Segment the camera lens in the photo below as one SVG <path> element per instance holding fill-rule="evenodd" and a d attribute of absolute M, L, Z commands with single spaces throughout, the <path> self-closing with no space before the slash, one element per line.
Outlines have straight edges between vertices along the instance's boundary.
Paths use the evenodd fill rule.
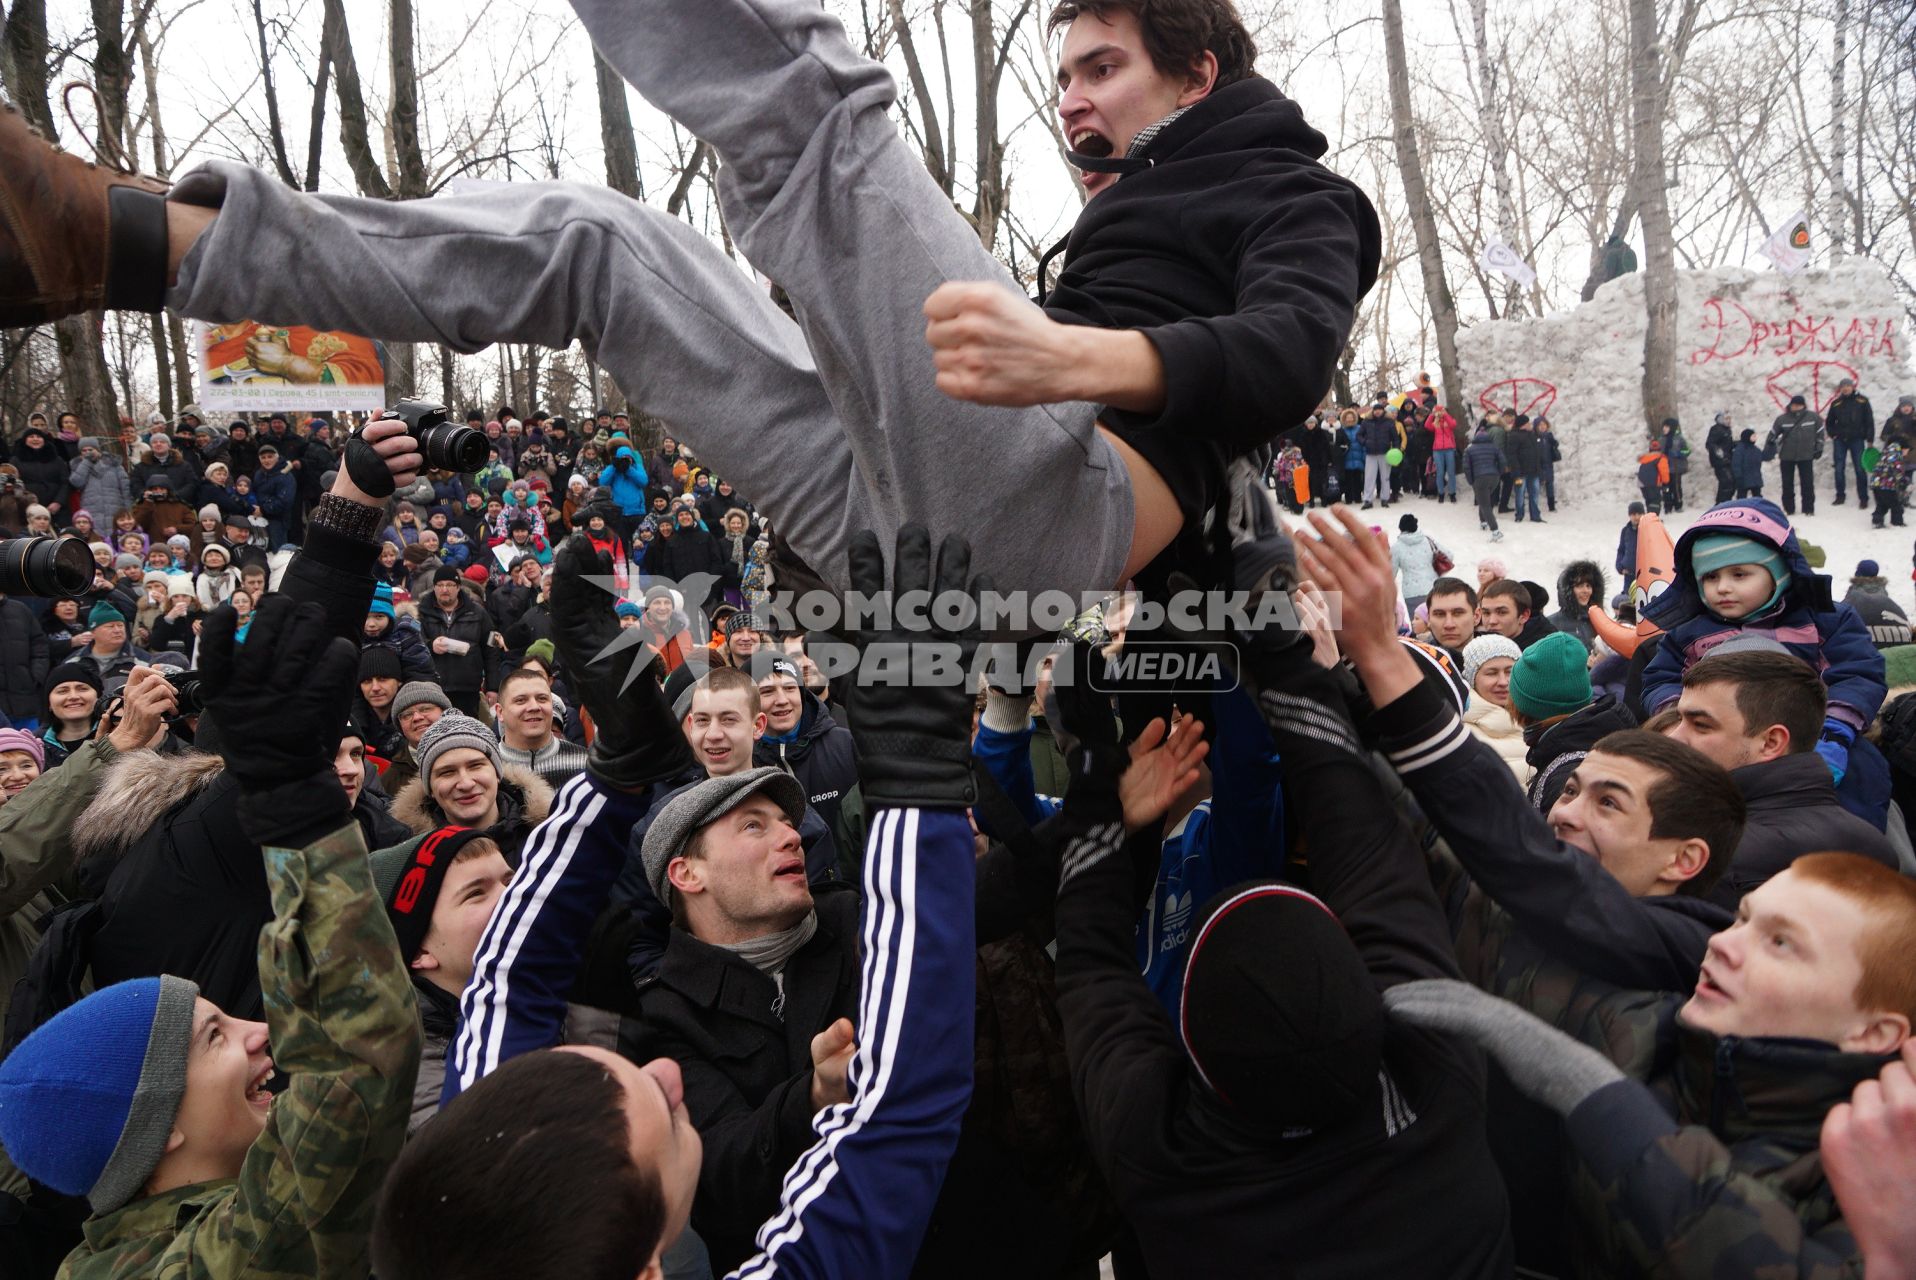
<path fill-rule="evenodd" d="M 197 670 L 169 673 L 167 679 L 175 686 L 177 715 L 181 717 L 196 715 L 205 710 L 205 700 L 201 680 Z"/>
<path fill-rule="evenodd" d="M 95 569 L 90 548 L 85 540 L 75 535 L 62 535 L 57 537 L 27 536 L 0 541 L 0 593 L 52 599 L 80 596 L 92 585 Z"/>
<path fill-rule="evenodd" d="M 417 436 L 427 469 L 465 473 L 475 471 L 485 464 L 490 443 L 483 432 L 460 425 L 442 423 L 420 431 Z"/>

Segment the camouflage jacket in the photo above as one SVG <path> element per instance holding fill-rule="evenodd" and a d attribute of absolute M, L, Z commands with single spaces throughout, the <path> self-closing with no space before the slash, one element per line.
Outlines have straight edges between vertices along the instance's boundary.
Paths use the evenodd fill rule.
<path fill-rule="evenodd" d="M 273 1104 L 265 1130 L 250 1148 L 236 1180 L 201 1183 L 140 1199 L 85 1223 L 85 1241 L 67 1259 L 59 1275 L 70 1280 L 139 1276 L 181 1280 L 365 1277 L 367 1244 L 376 1192 L 403 1142 L 420 1048 L 419 1018 L 393 930 L 372 887 L 363 838 L 351 823 L 301 849 L 267 848 L 264 853 L 276 918 L 261 932 L 259 965 L 273 1057 L 291 1084 Z"/>
<path fill-rule="evenodd" d="M 1573 1245 L 1577 1274 L 1594 1277 L 1649 1276 L 1712 1280 L 1776 1274 L 1809 1280 L 1862 1277 L 1862 1260 L 1821 1166 L 1818 1143 L 1823 1118 L 1863 1080 L 1876 1076 L 1891 1057 L 1845 1053 L 1824 1042 L 1791 1039 L 1719 1037 L 1684 1026 L 1677 1019 L 1685 994 L 1625 990 L 1585 977 L 1528 943 L 1501 913 L 1484 913 L 1458 942 L 1464 970 L 1480 985 L 1531 1010 L 1609 1057 L 1631 1078 L 1595 1092 L 1569 1115 L 1565 1131 L 1577 1158 L 1570 1189 L 1579 1238 Z"/>

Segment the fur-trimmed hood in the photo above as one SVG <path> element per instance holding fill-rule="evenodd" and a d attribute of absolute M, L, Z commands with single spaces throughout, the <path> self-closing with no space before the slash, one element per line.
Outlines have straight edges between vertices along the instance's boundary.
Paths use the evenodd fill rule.
<path fill-rule="evenodd" d="M 163 815 L 216 782 L 223 774 L 225 762 L 219 755 L 193 751 L 170 754 L 149 750 L 123 753 L 106 768 L 99 790 L 74 823 L 72 834 L 77 862 L 102 856 L 120 857 Z"/>
<path fill-rule="evenodd" d="M 517 827 L 528 830 L 549 815 L 556 794 L 552 786 L 527 767 L 506 763 L 500 769 L 503 823 L 509 828 Z M 391 816 L 417 835 L 422 835 L 446 824 L 446 819 L 431 799 L 423 776 L 416 776 L 403 785 L 393 799 L 390 809 Z"/>

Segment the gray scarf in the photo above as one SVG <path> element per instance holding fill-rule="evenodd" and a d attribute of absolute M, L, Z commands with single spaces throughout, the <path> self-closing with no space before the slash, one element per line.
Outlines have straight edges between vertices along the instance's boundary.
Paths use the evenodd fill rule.
<path fill-rule="evenodd" d="M 788 929 L 740 942 L 716 944 L 719 948 L 735 954 L 774 980 L 779 992 L 773 1004 L 773 1012 L 782 1017 L 785 1000 L 782 972 L 789 959 L 816 934 L 818 917 L 813 909 L 798 924 Z"/>

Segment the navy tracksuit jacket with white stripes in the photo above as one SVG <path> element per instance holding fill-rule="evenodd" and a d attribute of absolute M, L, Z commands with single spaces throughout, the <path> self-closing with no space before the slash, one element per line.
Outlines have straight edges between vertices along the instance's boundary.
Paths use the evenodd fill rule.
<path fill-rule="evenodd" d="M 864 860 L 858 1048 L 848 1074 L 850 1101 L 827 1108 L 813 1119 L 817 1141 L 786 1174 L 779 1211 L 759 1229 L 758 1253 L 732 1274 L 742 1280 L 906 1276 L 910 1271 L 958 1137 L 972 1081 L 975 958 L 973 844 L 962 810 L 884 809 L 875 814 Z M 613 791 L 583 773 L 565 785 L 550 815 L 529 837 L 518 872 L 481 937 L 452 1049 L 442 1104 L 512 1056 L 558 1044 L 569 993 L 592 927 L 624 862 L 629 831 L 645 812 L 644 798 Z"/>

